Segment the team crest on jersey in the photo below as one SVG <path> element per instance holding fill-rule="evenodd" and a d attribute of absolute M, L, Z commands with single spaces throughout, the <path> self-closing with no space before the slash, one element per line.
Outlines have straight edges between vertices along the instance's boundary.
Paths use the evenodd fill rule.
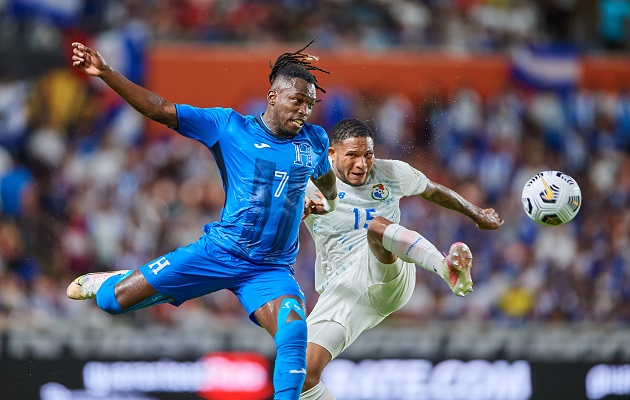
<path fill-rule="evenodd" d="M 308 167 L 312 167 L 312 158 L 313 158 L 311 145 L 309 143 L 299 142 L 292 142 L 294 145 L 296 153 L 296 158 L 294 164 L 302 166 L 305 165 Z"/>
<path fill-rule="evenodd" d="M 375 185 L 373 185 L 372 194 L 372 198 L 376 200 L 384 200 L 389 196 L 389 192 L 387 188 L 381 183 Z"/>

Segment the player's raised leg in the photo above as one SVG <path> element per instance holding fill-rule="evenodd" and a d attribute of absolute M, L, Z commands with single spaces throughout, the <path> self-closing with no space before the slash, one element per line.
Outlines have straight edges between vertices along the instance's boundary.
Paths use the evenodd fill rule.
<path fill-rule="evenodd" d="M 432 243 L 418 233 L 393 222 L 382 217 L 376 217 L 368 227 L 368 242 L 373 253 L 381 262 L 392 263 L 396 256 L 407 262 L 413 263 L 442 277 L 448 284 L 451 290 L 458 296 L 463 296 L 472 291 L 472 280 L 470 272 L 472 265 L 472 255 L 467 245 L 460 242 L 454 243 L 446 256 L 442 255 Z"/>

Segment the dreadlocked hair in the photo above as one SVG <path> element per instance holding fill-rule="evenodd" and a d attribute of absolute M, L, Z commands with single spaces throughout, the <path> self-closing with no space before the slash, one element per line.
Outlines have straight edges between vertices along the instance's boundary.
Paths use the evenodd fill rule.
<path fill-rule="evenodd" d="M 316 89 L 323 93 L 327 93 L 324 89 L 318 85 L 317 79 L 310 71 L 318 71 L 329 74 L 329 72 L 313 65 L 312 62 L 320 59 L 316 56 L 302 52 L 314 42 L 314 39 L 303 48 L 293 53 L 284 53 L 279 56 L 273 64 L 270 62 L 271 72 L 269 76 L 270 83 L 273 83 L 277 77 L 282 76 L 290 78 L 300 78 L 311 84 L 314 84 Z"/>
<path fill-rule="evenodd" d="M 348 118 L 340 121 L 335 124 L 329 136 L 330 143 L 339 143 L 349 138 L 355 138 L 368 137 L 374 139 L 374 134 L 370 127 L 366 123 L 354 118 Z"/>

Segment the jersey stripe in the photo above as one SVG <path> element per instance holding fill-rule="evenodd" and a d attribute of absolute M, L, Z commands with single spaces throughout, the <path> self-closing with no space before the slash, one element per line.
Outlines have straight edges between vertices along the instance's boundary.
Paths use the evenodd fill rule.
<path fill-rule="evenodd" d="M 255 163 L 255 170 L 252 185 L 250 203 L 251 205 L 247 212 L 240 237 L 237 243 L 243 247 L 258 242 L 271 212 L 271 202 L 273 198 L 273 185 L 276 163 L 269 161 L 256 158 Z"/>
<path fill-rule="evenodd" d="M 303 168 L 293 166 L 290 170 L 284 209 L 277 227 L 277 231 L 272 244 L 271 249 L 273 253 L 282 252 L 285 248 L 290 234 L 292 230 L 292 226 L 295 222 L 295 215 L 301 214 L 300 210 L 303 209 L 303 202 L 300 201 L 301 195 L 305 188 L 306 184 L 298 171 Z"/>

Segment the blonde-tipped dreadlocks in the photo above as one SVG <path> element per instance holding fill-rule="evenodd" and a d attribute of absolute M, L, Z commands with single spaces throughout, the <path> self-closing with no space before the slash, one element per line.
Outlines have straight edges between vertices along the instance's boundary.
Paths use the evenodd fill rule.
<path fill-rule="evenodd" d="M 270 67 L 272 70 L 269 76 L 270 83 L 273 83 L 278 76 L 286 76 L 290 78 L 300 78 L 310 83 L 314 84 L 316 89 L 320 90 L 321 92 L 326 93 L 326 90 L 319 86 L 317 82 L 317 78 L 308 71 L 314 70 L 329 74 L 329 72 L 315 66 L 310 62 L 314 61 L 318 61 L 319 57 L 301 52 L 309 47 L 314 41 L 314 39 L 303 48 L 293 53 L 284 53 L 279 56 L 273 65 L 270 60 Z"/>

